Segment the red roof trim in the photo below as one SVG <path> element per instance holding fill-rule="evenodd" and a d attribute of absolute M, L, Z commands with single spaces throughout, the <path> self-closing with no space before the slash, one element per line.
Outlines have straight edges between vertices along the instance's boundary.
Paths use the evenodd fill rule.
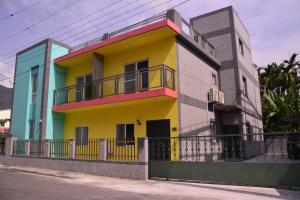
<path fill-rule="evenodd" d="M 175 99 L 177 98 L 177 94 L 174 90 L 167 88 L 161 88 L 159 89 L 146 91 L 134 93 L 126 94 L 119 95 L 106 97 L 97 99 L 84 101 L 80 102 L 74 102 L 60 105 L 56 106 L 53 106 L 52 111 L 57 111 L 68 110 L 86 107 L 94 106 L 113 103 L 129 101 L 149 98 L 163 96 L 168 96 Z"/>
<path fill-rule="evenodd" d="M 65 55 L 57 58 L 53 60 L 55 63 L 63 61 L 69 58 L 74 57 L 105 46 L 122 40 L 148 32 L 157 29 L 168 26 L 175 31 L 175 32 L 180 33 L 180 29 L 178 26 L 168 19 L 166 19 L 161 21 L 136 29 L 123 34 L 100 42 L 83 48 Z"/>

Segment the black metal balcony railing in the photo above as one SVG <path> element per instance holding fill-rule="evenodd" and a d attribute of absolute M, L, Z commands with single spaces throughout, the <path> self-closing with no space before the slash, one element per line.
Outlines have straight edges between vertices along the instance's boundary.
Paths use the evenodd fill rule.
<path fill-rule="evenodd" d="M 67 103 L 84 101 L 116 95 L 147 91 L 152 89 L 166 87 L 175 90 L 175 70 L 165 65 L 158 65 L 160 66 L 151 67 L 146 70 L 141 70 L 130 73 L 126 73 L 117 75 L 94 81 L 82 84 L 65 87 L 54 91 L 54 100 L 53 105 L 59 105 Z"/>

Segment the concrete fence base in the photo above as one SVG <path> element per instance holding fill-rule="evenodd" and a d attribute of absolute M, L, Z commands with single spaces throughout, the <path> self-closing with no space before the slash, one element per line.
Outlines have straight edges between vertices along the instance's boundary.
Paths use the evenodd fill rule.
<path fill-rule="evenodd" d="M 47 169 L 64 171 L 73 172 L 86 173 L 95 175 L 112 177 L 121 178 L 133 179 L 144 180 L 148 179 L 148 163 L 138 162 L 130 162 L 108 161 L 91 161 L 81 160 L 61 159 L 39 158 L 32 157 L 28 157 L 10 156 L 11 157 L 4 156 L 0 156 L 0 163 L 2 164 L 18 166 L 22 166 L 40 168 Z"/>

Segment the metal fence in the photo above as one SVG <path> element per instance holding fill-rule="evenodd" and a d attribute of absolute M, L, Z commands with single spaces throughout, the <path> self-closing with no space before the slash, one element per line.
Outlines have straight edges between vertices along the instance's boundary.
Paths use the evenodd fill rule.
<path fill-rule="evenodd" d="M 93 139 L 88 139 L 87 143 L 79 142 L 81 141 L 76 142 L 75 159 L 93 160 L 97 160 L 99 159 L 100 151 L 100 139 L 98 138 L 91 138 Z"/>
<path fill-rule="evenodd" d="M 137 144 L 137 140 L 118 140 L 115 138 L 108 138 L 107 141 L 107 160 L 129 161 L 136 161 L 138 160 L 137 149 L 138 151 Z"/>
<path fill-rule="evenodd" d="M 68 158 L 69 156 L 69 144 L 70 140 L 66 139 L 55 139 L 50 141 L 50 157 L 53 158 Z"/>
<path fill-rule="evenodd" d="M 163 64 L 158 66 L 150 67 L 147 69 L 134 72 L 121 74 L 86 83 L 85 84 L 73 85 L 55 90 L 54 93 L 54 105 L 59 105 L 67 103 L 84 101 L 116 95 L 132 93 L 145 91 L 158 88 L 166 87 L 175 90 L 175 70 Z"/>
<path fill-rule="evenodd" d="M 35 157 L 44 157 L 45 155 L 45 141 L 43 140 L 30 140 L 29 153 L 30 156 Z"/>
<path fill-rule="evenodd" d="M 13 155 L 20 156 L 25 156 L 26 154 L 25 148 L 26 146 L 26 140 L 16 140 L 14 141 L 13 142 Z"/>
<path fill-rule="evenodd" d="M 220 162 L 224 161 L 247 162 L 293 162 L 298 159 L 300 159 L 300 134 L 252 134 L 250 135 L 227 135 L 205 136 L 172 137 L 170 138 L 149 138 L 149 160 L 167 160 L 178 161 L 201 162 Z"/>

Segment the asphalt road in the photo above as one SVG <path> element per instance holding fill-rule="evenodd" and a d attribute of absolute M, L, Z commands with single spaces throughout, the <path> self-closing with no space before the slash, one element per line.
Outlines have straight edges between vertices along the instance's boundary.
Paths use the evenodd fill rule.
<path fill-rule="evenodd" d="M 150 199 L 186 199 L 186 197 L 175 196 L 171 194 L 165 195 L 157 195 L 143 194 L 128 192 L 96 187 L 92 185 L 87 185 L 67 183 L 61 180 L 62 178 L 40 175 L 23 172 L 12 170 L 0 170 L 0 200 L 70 200 L 74 200 L 107 199 L 120 199 L 124 200 L 145 199 L 145 200 Z M 197 199 L 195 198 L 189 198 L 190 199 Z"/>

